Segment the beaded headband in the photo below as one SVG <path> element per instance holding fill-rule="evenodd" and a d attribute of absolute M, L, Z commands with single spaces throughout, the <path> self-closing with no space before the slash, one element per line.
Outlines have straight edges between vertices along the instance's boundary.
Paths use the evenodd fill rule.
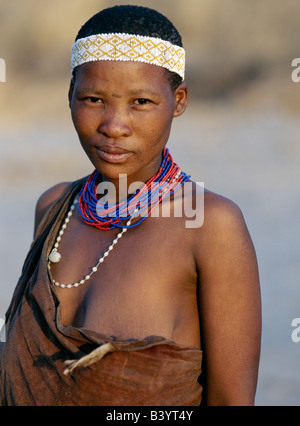
<path fill-rule="evenodd" d="M 71 63 L 73 72 L 75 67 L 87 62 L 103 60 L 126 61 L 131 61 L 142 62 L 155 65 L 160 66 L 178 74 L 184 79 L 185 67 L 185 50 L 181 47 L 172 44 L 159 38 L 120 33 L 113 34 L 100 34 L 78 39 L 72 47 L 72 59 Z"/>

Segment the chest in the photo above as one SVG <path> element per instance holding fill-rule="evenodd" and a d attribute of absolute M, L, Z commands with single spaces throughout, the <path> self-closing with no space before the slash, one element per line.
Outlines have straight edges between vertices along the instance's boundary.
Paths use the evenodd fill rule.
<path fill-rule="evenodd" d="M 140 225 L 127 231 L 119 238 L 120 230 L 102 231 L 84 223 L 75 211 L 60 240 L 58 249 L 61 255 L 61 262 L 51 265 L 52 279 L 63 285 L 78 283 L 77 287 L 67 288 L 55 287 L 61 304 L 64 324 L 91 325 L 99 324 L 99 329 L 116 330 L 119 334 L 123 326 L 135 328 L 137 323 L 144 324 L 151 324 L 154 328 L 154 323 L 174 324 L 182 300 L 195 298 L 197 275 L 195 270 L 189 234 L 181 224 L 180 219 L 162 218 L 148 218 Z M 99 265 L 99 259 L 103 260 Z"/>

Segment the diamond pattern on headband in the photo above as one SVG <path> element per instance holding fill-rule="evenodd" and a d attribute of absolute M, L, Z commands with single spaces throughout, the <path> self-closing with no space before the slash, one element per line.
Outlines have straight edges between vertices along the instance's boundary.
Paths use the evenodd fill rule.
<path fill-rule="evenodd" d="M 126 34 L 99 34 L 77 40 L 72 48 L 72 70 L 77 66 L 90 61 L 107 60 L 134 61 L 143 62 L 160 66 L 178 74 L 184 79 L 185 65 L 185 52 L 183 48 L 174 45 L 167 41 L 156 38 Z"/>

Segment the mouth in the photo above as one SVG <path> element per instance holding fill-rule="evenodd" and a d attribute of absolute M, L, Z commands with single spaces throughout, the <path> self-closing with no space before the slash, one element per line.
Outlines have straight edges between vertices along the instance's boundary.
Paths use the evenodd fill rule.
<path fill-rule="evenodd" d="M 123 148 L 114 146 L 99 146 L 101 147 L 97 147 L 97 151 L 100 158 L 104 161 L 110 163 L 122 163 L 126 161 L 132 154 L 133 153 Z"/>

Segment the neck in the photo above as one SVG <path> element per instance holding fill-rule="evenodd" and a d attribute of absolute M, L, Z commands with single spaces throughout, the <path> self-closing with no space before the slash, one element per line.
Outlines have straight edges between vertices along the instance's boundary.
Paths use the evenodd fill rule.
<path fill-rule="evenodd" d="M 123 202 L 132 194 L 143 187 L 148 181 L 155 177 L 158 173 L 162 164 L 162 158 L 166 155 L 166 151 L 163 151 L 159 157 L 155 159 L 141 171 L 133 175 L 124 174 L 120 174 L 117 179 L 110 179 L 103 175 L 101 175 L 101 181 L 98 187 L 99 191 L 97 191 L 99 195 L 106 193 L 105 189 L 108 189 L 107 198 L 111 203 L 116 202 Z M 100 187 L 102 183 L 103 188 Z"/>

